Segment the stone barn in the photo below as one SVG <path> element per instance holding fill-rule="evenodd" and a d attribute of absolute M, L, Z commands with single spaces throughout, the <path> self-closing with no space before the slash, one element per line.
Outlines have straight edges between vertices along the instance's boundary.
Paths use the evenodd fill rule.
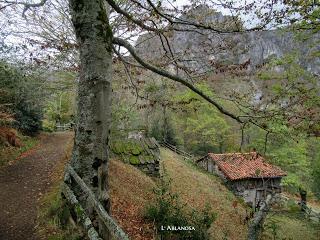
<path fill-rule="evenodd" d="M 263 157 L 256 152 L 250 152 L 248 153 L 232 153 L 218 154 L 210 153 L 206 156 L 196 161 L 197 165 L 211 173 L 215 174 L 221 177 L 236 195 L 241 196 L 245 202 L 254 207 L 258 206 L 266 197 L 270 193 L 281 193 L 281 187 L 280 185 L 282 177 L 286 176 L 286 173 L 276 166 L 267 163 Z"/>
<path fill-rule="evenodd" d="M 111 141 L 110 147 L 111 153 L 114 157 L 116 157 L 126 163 L 130 164 L 151 176 L 158 177 L 160 176 L 159 170 L 160 166 L 160 146 L 157 141 L 153 138 L 140 137 L 136 138 L 133 137 L 129 139 L 120 139 Z"/>

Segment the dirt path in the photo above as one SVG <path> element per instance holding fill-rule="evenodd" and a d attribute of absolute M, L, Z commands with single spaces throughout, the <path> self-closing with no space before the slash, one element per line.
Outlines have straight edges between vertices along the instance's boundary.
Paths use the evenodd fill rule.
<path fill-rule="evenodd" d="M 39 146 L 27 156 L 23 157 L 11 165 L 0 168 L 0 240 L 37 240 L 35 233 L 37 214 L 37 206 L 39 198 L 43 195 L 50 186 L 50 174 L 58 162 L 63 159 L 67 143 L 71 140 L 73 136 L 71 132 L 65 132 L 46 135 L 42 135 Z"/>

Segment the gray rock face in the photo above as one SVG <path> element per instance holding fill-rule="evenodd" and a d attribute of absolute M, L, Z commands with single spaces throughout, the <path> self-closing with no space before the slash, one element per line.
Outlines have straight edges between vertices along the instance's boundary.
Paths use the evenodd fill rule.
<path fill-rule="evenodd" d="M 320 52 L 319 40 L 320 34 L 316 34 L 307 40 L 299 41 L 293 33 L 282 30 L 256 31 L 249 32 L 220 34 L 209 30 L 201 30 L 197 29 L 196 31 L 176 31 L 168 33 L 167 38 L 170 43 L 170 49 L 178 59 L 181 64 L 199 72 L 208 71 L 226 71 L 231 66 L 245 69 L 249 72 L 253 71 L 258 67 L 264 64 L 273 57 L 281 57 L 287 54 L 297 53 L 300 64 L 310 71 L 316 74 L 320 74 L 320 59 L 311 56 L 316 50 Z M 139 54 L 150 60 L 160 60 L 164 54 L 169 52 L 169 48 L 164 38 L 161 41 L 159 37 L 149 33 L 139 37 L 136 45 L 136 49 Z M 215 26 L 223 24 L 230 28 L 230 17 L 224 16 L 220 13 L 212 11 L 208 13 L 208 10 L 202 8 L 196 12 L 198 15 L 196 19 L 193 14 L 187 14 L 181 18 L 199 21 L 199 13 L 201 18 L 200 21 Z M 202 10 L 206 14 L 200 14 Z M 193 30 L 190 26 L 188 30 Z"/>

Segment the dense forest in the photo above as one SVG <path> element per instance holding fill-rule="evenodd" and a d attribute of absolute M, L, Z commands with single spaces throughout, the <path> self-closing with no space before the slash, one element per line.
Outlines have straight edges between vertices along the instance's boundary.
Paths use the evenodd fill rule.
<path fill-rule="evenodd" d="M 306 240 L 319 238 L 319 221 L 306 220 L 297 203 L 305 192 L 315 212 L 319 211 L 320 191 L 320 159 L 319 20 L 320 9 L 318 1 L 228 1 L 104 1 L 0 1 L 0 180 L 6 179 L 5 174 L 11 166 L 18 166 L 24 157 L 32 156 L 52 140 L 52 153 L 41 153 L 49 159 L 63 159 L 43 167 L 50 170 L 53 180 L 44 197 L 37 217 L 42 239 L 85 239 L 84 234 L 69 217 L 83 218 L 82 211 L 87 213 L 103 239 L 112 239 L 87 199 L 96 199 L 107 212 L 116 219 L 131 239 L 236 239 L 261 239 L 297 239 L 285 234 L 283 219 L 294 212 L 296 221 L 306 224 Z M 239 224 L 232 230 L 232 219 L 241 214 L 249 215 L 250 208 L 219 181 L 196 167 L 194 162 L 210 153 L 220 154 L 258 152 L 269 163 L 287 172 L 281 183 L 282 194 L 289 200 L 284 207 L 277 202 L 270 210 L 269 201 L 265 201 L 266 210 L 256 211 L 245 224 Z M 192 156 L 194 160 L 176 161 L 181 158 L 163 146 L 159 149 L 161 178 L 145 176 L 114 159 L 119 158 L 112 148 L 132 134 L 141 134 L 144 138 L 167 144 Z M 201 185 L 199 192 L 207 190 L 205 185 L 216 188 L 199 200 L 196 195 L 189 198 L 181 186 L 185 183 L 179 177 L 187 174 Z M 70 187 L 84 208 L 74 213 L 59 195 L 62 182 Z M 159 231 L 164 225 L 196 226 L 197 231 L 165 233 Z M 68 168 L 72 168 L 95 196 L 90 198 L 86 192 L 75 186 Z M 137 155 L 152 148 L 141 146 L 118 148 L 117 153 Z M 250 228 L 261 217 L 258 237 L 252 234 Z M 141 201 L 144 210 L 138 210 L 126 200 Z M 0 229 L 0 239 L 23 239 L 5 234 L 6 230 Z M 258 215 L 269 210 L 277 215 L 273 218 Z M 141 229 L 139 234 L 128 227 L 130 221 Z M 4 189 L 2 194 L 4 199 L 7 194 Z M 54 222 L 50 227 L 46 221 Z M 128 182 L 136 185 L 127 187 Z M 67 132 L 72 135 L 58 135 Z"/>

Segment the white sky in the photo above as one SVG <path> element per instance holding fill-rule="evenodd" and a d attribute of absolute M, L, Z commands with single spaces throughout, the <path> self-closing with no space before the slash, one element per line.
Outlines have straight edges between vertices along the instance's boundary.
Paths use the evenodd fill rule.
<path fill-rule="evenodd" d="M 232 15 L 237 16 L 238 13 L 240 15 L 239 16 L 244 23 L 244 26 L 248 28 L 254 27 L 259 21 L 257 17 L 253 14 L 249 14 L 242 12 L 237 12 L 221 6 L 221 3 L 226 4 L 232 2 L 232 6 L 235 7 L 239 7 L 247 5 L 254 3 L 254 4 L 253 8 L 257 9 L 267 3 L 272 3 L 275 1 L 273 0 L 212 0 L 208 1 L 204 0 L 199 0 L 201 1 L 197 1 L 197 3 L 207 4 L 219 12 L 220 12 L 224 15 Z M 174 0 L 176 1 L 168 0 L 162 0 L 162 3 L 167 7 L 171 7 L 169 6 L 173 5 L 178 8 L 180 8 L 184 5 L 190 5 L 190 0 Z M 275 4 L 273 4 L 273 9 L 275 10 L 279 10 L 284 9 L 285 5 L 279 2 Z"/>

